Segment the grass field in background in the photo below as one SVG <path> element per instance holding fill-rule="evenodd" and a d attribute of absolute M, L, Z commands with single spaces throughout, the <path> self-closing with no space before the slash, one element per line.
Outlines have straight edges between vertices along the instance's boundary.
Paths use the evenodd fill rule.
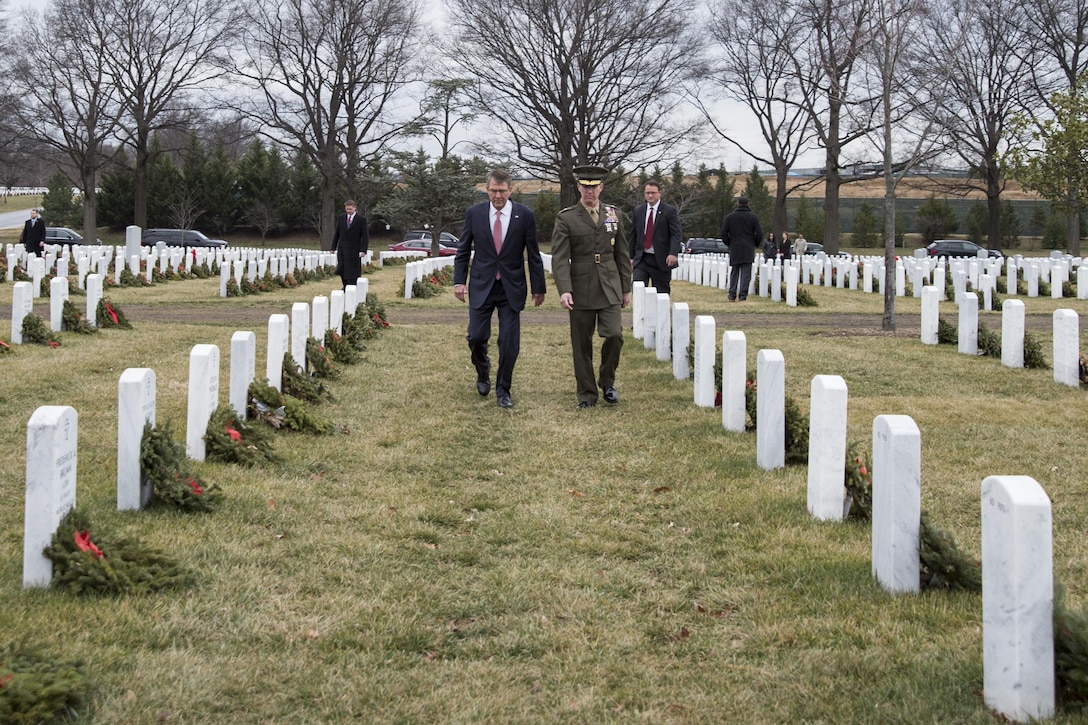
<path fill-rule="evenodd" d="M 331 387 L 336 400 L 319 408 L 344 429 L 333 436 L 281 435 L 276 444 L 282 464 L 254 469 L 201 463 L 201 474 L 225 489 L 226 505 L 213 515 L 115 511 L 117 378 L 129 366 L 156 370 L 158 420 L 184 435 L 189 350 L 196 343 L 216 343 L 222 352 L 221 400 L 226 398 L 231 334 L 230 311 L 240 306 L 274 314 L 338 287 L 332 280 L 246 298 L 218 298 L 218 280 L 197 280 L 107 291 L 115 303 L 193 309 L 192 322 L 170 324 L 133 320 L 135 330 L 63 335 L 60 349 L 25 345 L 0 363 L 0 627 L 7 637 L 86 659 L 96 685 L 82 721 L 98 723 L 297 722 L 993 722 L 982 700 L 981 598 L 961 593 L 884 594 L 872 579 L 868 525 L 820 523 L 805 514 L 805 467 L 766 472 L 755 466 L 755 435 L 722 432 L 720 410 L 694 407 L 691 386 L 628 334 L 618 375 L 619 405 L 576 411 L 568 329 L 532 307 L 523 312 L 521 356 L 515 371 L 511 412 L 477 395 L 464 336 L 467 311 L 449 292 L 431 300 L 398 300 L 403 267 L 375 272 L 370 281 L 393 323 Z M 672 298 L 719 319 L 719 328 L 745 331 L 751 371 L 759 349 L 778 348 L 785 356 L 787 393 L 806 411 L 814 374 L 842 374 L 850 388 L 848 438 L 869 450 L 874 415 L 910 414 L 922 434 L 922 507 L 968 551 L 980 552 L 980 483 L 987 474 L 1035 476 L 1053 501 L 1055 574 L 1076 608 L 1088 601 L 1087 394 L 1053 383 L 1051 370 L 1007 370 L 995 359 L 960 356 L 952 346 L 923 346 L 916 338 L 790 326 L 797 318 L 880 312 L 880 296 L 809 286 L 819 308 L 792 308 L 758 298 L 730 306 L 721 292 L 676 282 Z M 71 404 L 79 414 L 78 504 L 100 525 L 165 549 L 198 574 L 189 589 L 141 597 L 85 598 L 21 589 L 26 422 L 39 405 Z M 1028 315 L 1049 316 L 1057 306 L 1088 314 L 1085 301 L 1026 299 Z M 900 329 L 917 327 L 918 300 L 898 300 Z M 456 324 L 425 323 L 428 311 L 464 311 Z M 258 325 L 258 371 L 263 371 L 266 328 Z M 551 280 L 543 312 L 560 310 Z M 998 315 L 981 313 L 991 329 L 1001 329 Z M 1039 336 L 1050 359 L 1050 335 Z"/>

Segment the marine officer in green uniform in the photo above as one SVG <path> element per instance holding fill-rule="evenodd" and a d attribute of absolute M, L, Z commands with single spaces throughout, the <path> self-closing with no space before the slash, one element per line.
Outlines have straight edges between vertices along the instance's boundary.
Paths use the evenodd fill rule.
<path fill-rule="evenodd" d="M 623 342 L 621 307 L 627 307 L 631 300 L 632 276 L 629 250 L 616 208 L 598 203 L 608 170 L 594 166 L 581 166 L 574 169 L 581 203 L 561 210 L 557 216 L 551 241 L 552 269 L 562 306 L 569 311 L 571 339 L 579 409 L 594 406 L 598 399 L 598 387 L 602 389 L 604 401 L 614 404 L 620 402 L 615 386 L 615 375 Z M 600 371 L 595 375 L 593 361 L 593 334 L 595 326 L 602 341 Z"/>

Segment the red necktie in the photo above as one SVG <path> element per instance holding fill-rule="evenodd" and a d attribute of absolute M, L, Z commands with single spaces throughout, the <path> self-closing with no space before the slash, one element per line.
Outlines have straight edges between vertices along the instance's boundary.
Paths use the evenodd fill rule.
<path fill-rule="evenodd" d="M 502 244 L 503 235 L 501 215 L 501 212 L 496 212 L 493 228 L 493 240 L 497 256 L 500 253 Z M 501 278 L 498 270 L 496 273 L 496 279 Z"/>
<path fill-rule="evenodd" d="M 654 231 L 653 207 L 648 207 L 647 223 L 645 232 L 644 247 L 646 249 L 651 249 Z"/>

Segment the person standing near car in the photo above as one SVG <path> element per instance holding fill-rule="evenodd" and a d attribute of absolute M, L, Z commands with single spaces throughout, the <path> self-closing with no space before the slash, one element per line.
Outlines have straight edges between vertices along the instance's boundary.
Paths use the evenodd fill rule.
<path fill-rule="evenodd" d="M 787 232 L 783 231 L 776 251 L 783 261 L 789 260 L 791 256 L 793 248 L 788 236 Z"/>
<path fill-rule="evenodd" d="M 614 383 L 623 341 L 621 311 L 631 300 L 632 274 L 628 244 L 624 243 L 618 211 L 613 207 L 599 204 L 608 170 L 594 166 L 581 166 L 574 169 L 581 203 L 561 210 L 557 215 L 552 237 L 552 267 L 562 307 L 569 311 L 570 329 L 578 405 L 582 409 L 594 406 L 598 399 L 598 387 L 602 389 L 604 400 L 612 405 L 620 401 Z M 599 372 L 595 375 L 593 363 L 593 328 L 603 339 Z"/>
<path fill-rule="evenodd" d="M 773 232 L 768 232 L 766 237 L 763 241 L 762 246 L 763 255 L 767 261 L 773 261 L 777 255 L 778 247 Z"/>
<path fill-rule="evenodd" d="M 751 273 L 757 245 L 763 236 L 763 231 L 758 216 L 749 208 L 749 198 L 741 196 L 737 200 L 737 207 L 724 218 L 720 236 L 729 248 L 729 253 L 731 272 L 729 282 L 728 297 L 729 301 L 746 300 L 751 281 Z"/>
<path fill-rule="evenodd" d="M 345 202 L 345 213 L 337 218 L 331 250 L 337 252 L 337 271 L 341 278 L 344 288 L 350 284 L 356 284 L 362 269 L 361 258 L 367 253 L 369 240 L 367 219 L 362 215 L 357 213 L 357 207 L 354 200 L 348 198 Z"/>
<path fill-rule="evenodd" d="M 799 233 L 795 239 L 793 245 L 793 254 L 797 259 L 801 259 L 806 254 L 807 246 L 807 241 L 802 234 Z"/>
<path fill-rule="evenodd" d="M 671 293 L 670 282 L 673 268 L 677 265 L 683 237 L 681 222 L 676 207 L 661 201 L 660 181 L 648 181 L 644 188 L 645 203 L 636 207 L 633 212 L 633 222 L 629 240 L 629 251 L 631 258 L 634 281 L 640 281 L 652 286 L 660 293 Z"/>
<path fill-rule="evenodd" d="M 512 189 L 512 177 L 506 170 L 494 169 L 487 176 L 486 187 L 489 201 L 476 204 L 468 209 L 454 262 L 454 296 L 463 303 L 467 290 L 469 298 L 469 323 L 466 337 L 477 376 L 477 392 L 486 398 L 491 389 L 488 347 L 493 312 L 498 309 L 499 325 L 498 349 L 499 361 L 495 379 L 496 402 L 500 408 L 513 408 L 511 396 L 512 374 L 520 349 L 520 313 L 525 307 L 527 291 L 525 264 L 527 260 L 533 303 L 540 306 L 545 299 L 546 286 L 542 260 L 537 242 L 535 217 L 531 209 L 509 199 Z"/>
<path fill-rule="evenodd" d="M 46 229 L 44 220 L 40 218 L 37 209 L 30 209 L 30 218 L 25 222 L 23 231 L 20 236 L 20 240 L 23 244 L 28 254 L 44 254 L 44 246 L 46 235 Z"/>

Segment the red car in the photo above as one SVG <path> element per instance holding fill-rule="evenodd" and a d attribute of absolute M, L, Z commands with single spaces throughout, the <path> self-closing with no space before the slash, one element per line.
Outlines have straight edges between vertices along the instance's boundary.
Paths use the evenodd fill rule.
<path fill-rule="evenodd" d="M 389 250 L 396 252 L 413 251 L 424 252 L 430 257 L 432 242 L 429 237 L 425 239 L 415 239 L 401 242 L 396 244 L 390 245 Z M 457 252 L 457 245 L 450 246 L 444 234 L 439 247 L 439 256 L 454 256 Z"/>

